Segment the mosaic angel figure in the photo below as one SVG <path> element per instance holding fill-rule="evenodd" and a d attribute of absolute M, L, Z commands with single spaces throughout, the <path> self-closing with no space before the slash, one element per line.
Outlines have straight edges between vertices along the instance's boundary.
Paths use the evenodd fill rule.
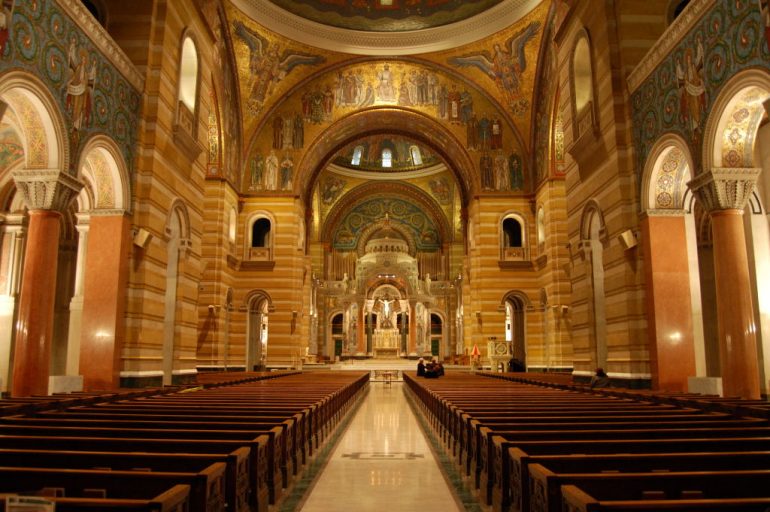
<path fill-rule="evenodd" d="M 286 48 L 279 56 L 279 48 L 275 43 L 271 43 L 263 36 L 245 26 L 241 21 L 234 21 L 235 34 L 247 45 L 250 51 L 249 62 L 249 69 L 254 79 L 249 95 L 249 105 L 252 111 L 258 111 L 261 107 L 273 86 L 287 76 L 297 67 L 301 65 L 316 65 L 326 61 L 323 56 L 291 51 Z"/>
<path fill-rule="evenodd" d="M 475 67 L 483 72 L 496 82 L 498 86 L 505 94 L 509 103 L 513 104 L 519 91 L 521 73 L 525 71 L 527 65 L 525 50 L 526 44 L 534 38 L 540 27 L 540 22 L 536 21 L 529 24 L 523 29 L 512 36 L 502 45 L 498 43 L 494 45 L 492 54 L 486 50 L 478 53 L 449 58 L 448 62 L 453 65 L 461 67 Z"/>

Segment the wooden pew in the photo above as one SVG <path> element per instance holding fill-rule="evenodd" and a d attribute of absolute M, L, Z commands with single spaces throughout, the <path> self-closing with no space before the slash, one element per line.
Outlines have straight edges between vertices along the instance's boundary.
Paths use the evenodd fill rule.
<path fill-rule="evenodd" d="M 214 463 L 198 473 L 184 472 L 112 471 L 104 470 L 13 467 L 0 466 L 0 492 L 25 494 L 45 488 L 54 488 L 61 489 L 64 497 L 89 497 L 83 495 L 90 489 L 104 491 L 104 498 L 151 498 L 178 484 L 190 485 L 189 502 L 191 512 L 223 512 L 225 508 L 224 486 L 225 468 L 224 463 Z"/>
<path fill-rule="evenodd" d="M 768 469 L 770 465 L 770 450 L 763 451 L 687 452 L 661 453 L 591 454 L 541 455 L 529 455 L 518 447 L 509 448 L 509 453 L 512 464 L 511 474 L 518 473 L 516 478 L 510 478 L 511 487 L 503 486 L 503 492 L 513 490 L 512 495 L 504 497 L 498 494 L 493 496 L 494 510 L 506 510 L 514 499 L 513 511 L 529 510 L 529 491 L 530 487 L 528 466 L 536 463 L 552 471 L 559 473 L 584 473 L 614 472 L 635 473 L 662 471 L 733 470 L 746 469 Z M 521 468 L 527 469 L 523 474 Z"/>
<path fill-rule="evenodd" d="M 592 496 L 598 495 L 607 500 L 643 500 L 645 496 L 650 497 L 654 496 L 660 499 L 675 500 L 696 494 L 704 499 L 741 498 L 770 498 L 770 470 L 705 471 L 645 473 L 555 473 L 538 464 L 531 464 L 530 469 L 530 512 L 561 512 L 562 508 L 561 486 L 566 485 L 573 485 Z"/>
<path fill-rule="evenodd" d="M 225 498 L 228 505 L 228 510 L 238 512 L 249 512 L 249 493 L 250 489 L 249 474 L 249 448 L 239 448 L 228 454 L 200 454 L 82 451 L 68 450 L 66 443 L 62 443 L 62 449 L 54 450 L 7 448 L 0 448 L 0 466 L 36 467 L 41 468 L 98 469 L 130 471 L 139 469 L 166 472 L 201 472 L 214 463 L 222 463 L 226 464 L 225 481 Z"/>
<path fill-rule="evenodd" d="M 639 455 L 646 454 L 695 453 L 761 452 L 770 451 L 770 437 L 766 438 L 725 438 L 624 440 L 577 440 L 527 441 L 518 443 L 515 447 L 508 448 L 510 464 L 500 476 L 501 480 L 508 474 L 508 482 L 507 491 L 504 482 L 496 483 L 494 491 L 500 493 L 493 496 L 496 510 L 505 510 L 505 492 L 510 492 L 510 511 L 517 512 L 529 510 L 529 466 L 525 457 L 572 455 L 590 457 L 595 456 L 624 454 Z"/>
<path fill-rule="evenodd" d="M 270 460 L 268 453 L 269 436 L 260 436 L 248 442 L 228 439 L 220 440 L 202 440 L 135 438 L 119 438 L 80 436 L 55 436 L 42 434 L 37 436 L 0 435 L 0 447 L 11 449 L 69 450 L 84 451 L 162 453 L 195 454 L 219 454 L 228 455 L 244 447 L 249 449 L 249 486 L 251 490 L 248 501 L 253 511 L 263 512 L 268 510 L 268 503 L 271 499 L 276 500 L 280 497 L 281 489 L 270 485 L 268 479 Z"/>
<path fill-rule="evenodd" d="M 592 496 L 573 485 L 563 485 L 562 490 L 562 512 L 659 512 L 663 511 L 720 512 L 767 512 L 770 508 L 770 498 L 737 498 L 707 499 L 681 499 L 667 500 L 655 499 L 633 500 L 601 500 Z"/>
<path fill-rule="evenodd" d="M 189 512 L 189 498 L 190 486 L 178 484 L 156 496 L 147 499 L 129 498 L 74 498 L 46 496 L 46 500 L 54 502 L 56 512 Z M 13 494 L 0 495 L 0 512 L 6 512 L 6 502 L 4 498 Z"/>

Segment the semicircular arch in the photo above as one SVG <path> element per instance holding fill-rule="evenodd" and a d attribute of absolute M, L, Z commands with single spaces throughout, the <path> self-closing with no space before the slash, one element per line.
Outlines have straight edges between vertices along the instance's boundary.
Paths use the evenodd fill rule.
<path fill-rule="evenodd" d="M 89 175 L 89 180 L 93 187 L 93 209 L 112 209 L 128 211 L 130 207 L 130 181 L 128 177 L 128 171 L 121 152 L 116 143 L 109 137 L 98 133 L 87 141 L 81 153 L 78 168 L 80 174 Z"/>
<path fill-rule="evenodd" d="M 332 124 L 325 132 L 334 136 L 322 136 L 313 141 L 296 168 L 295 190 L 309 205 L 313 189 L 318 176 L 338 151 L 356 139 L 382 133 L 401 134 L 425 145 L 441 157 L 457 179 L 463 199 L 467 201 L 478 188 L 475 167 L 463 144 L 444 126 L 425 114 L 408 109 L 392 107 L 374 107 L 353 113 Z"/>
<path fill-rule="evenodd" d="M 693 160 L 687 143 L 680 135 L 673 133 L 666 133 L 655 142 L 648 155 L 643 172 L 641 195 L 640 203 L 642 212 L 658 209 L 684 209 L 688 189 L 687 184 L 693 176 Z"/>
<path fill-rule="evenodd" d="M 320 240 L 330 241 L 343 220 L 352 210 L 368 201 L 374 201 L 385 193 L 390 197 L 408 202 L 419 210 L 425 213 L 428 219 L 433 222 L 438 232 L 439 243 L 451 241 L 453 232 L 448 220 L 439 205 L 426 193 L 415 185 L 402 182 L 388 182 L 376 181 L 360 185 L 343 196 L 329 213 L 320 232 Z M 402 232 L 396 222 L 391 226 L 404 235 L 411 251 L 415 250 L 419 244 L 408 232 Z M 359 231 L 356 246 L 360 246 L 360 240 L 365 240 L 364 236 L 373 233 L 371 225 Z"/>

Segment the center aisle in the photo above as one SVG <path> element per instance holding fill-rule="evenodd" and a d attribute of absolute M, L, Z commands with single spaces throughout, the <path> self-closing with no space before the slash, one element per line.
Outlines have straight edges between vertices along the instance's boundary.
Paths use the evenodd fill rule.
<path fill-rule="evenodd" d="M 457 502 L 404 395 L 403 384 L 370 383 L 370 391 L 346 430 L 300 510 L 304 512 L 353 511 L 374 511 L 391 510 L 428 512 L 437 511 L 444 512 L 461 511 L 465 509 Z"/>

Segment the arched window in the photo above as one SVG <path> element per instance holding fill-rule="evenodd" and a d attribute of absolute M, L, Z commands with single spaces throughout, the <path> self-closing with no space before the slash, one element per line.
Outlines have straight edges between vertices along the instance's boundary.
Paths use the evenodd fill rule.
<path fill-rule="evenodd" d="M 237 214 L 235 208 L 231 206 L 229 217 L 228 238 L 231 243 L 235 243 L 236 239 L 236 222 Z"/>
<path fill-rule="evenodd" d="M 179 99 L 193 114 L 196 110 L 198 78 L 198 56 L 196 46 L 192 39 L 189 36 L 184 38 L 180 63 L 179 95 Z"/>
<path fill-rule="evenodd" d="M 197 141 L 197 136 L 200 71 L 198 51 L 193 38 L 189 35 L 185 35 L 182 40 L 179 65 L 178 93 L 176 105 L 176 114 L 173 133 L 174 141 L 189 160 L 195 160 L 203 148 Z"/>
<path fill-rule="evenodd" d="M 385 167 L 389 168 L 392 167 L 392 150 L 389 148 L 384 148 L 382 151 L 382 162 L 381 166 L 384 168 Z"/>
<path fill-rule="evenodd" d="M 503 227 L 504 245 L 506 248 L 513 247 L 522 247 L 522 230 L 521 225 L 517 219 L 508 217 L 503 222 Z"/>
<path fill-rule="evenodd" d="M 270 220 L 266 218 L 259 218 L 253 223 L 252 227 L 251 248 L 265 248 L 269 247 L 271 226 Z"/>
<path fill-rule="evenodd" d="M 594 131 L 596 121 L 594 113 L 595 103 L 595 93 L 593 85 L 593 74 L 590 42 L 587 33 L 583 30 L 576 40 L 571 59 L 571 72 L 573 128 L 575 134 L 573 139 L 577 140 L 584 135 Z"/>
<path fill-rule="evenodd" d="M 526 224 L 524 217 L 517 213 L 508 213 L 502 219 L 499 225 L 500 263 L 509 262 L 525 261 L 529 259 Z"/>
<path fill-rule="evenodd" d="M 418 146 L 414 145 L 410 147 L 410 151 L 412 162 L 413 165 L 417 166 L 422 165 L 423 162 L 420 150 Z"/>
<path fill-rule="evenodd" d="M 360 165 L 361 160 L 363 151 L 363 146 L 356 146 L 354 149 L 353 156 L 351 161 L 351 165 L 355 165 L 356 166 Z"/>
<path fill-rule="evenodd" d="M 545 241 L 545 237 L 544 210 L 542 206 L 538 209 L 537 218 L 537 233 L 538 247 L 542 249 L 544 245 Z"/>
<path fill-rule="evenodd" d="M 684 10 L 690 2 L 690 0 L 671 0 L 668 7 L 667 18 L 668 23 L 671 24 Z"/>

